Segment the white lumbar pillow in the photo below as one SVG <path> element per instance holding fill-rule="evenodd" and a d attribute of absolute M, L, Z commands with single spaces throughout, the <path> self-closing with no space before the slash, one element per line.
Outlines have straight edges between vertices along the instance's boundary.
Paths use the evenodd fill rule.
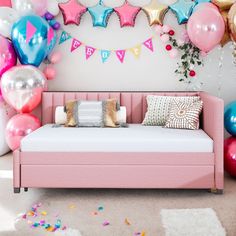
<path fill-rule="evenodd" d="M 67 119 L 67 115 L 65 111 L 64 110 L 64 106 L 57 106 L 55 110 L 55 124 L 59 125 L 63 125 L 65 124 Z M 121 123 L 126 123 L 127 112 L 126 111 L 126 107 L 122 106 L 121 106 L 119 111 L 117 113 L 117 119 L 118 123 L 123 124 Z"/>
<path fill-rule="evenodd" d="M 1 99 L 0 104 L 0 156 L 4 155 L 5 154 L 10 151 L 10 149 L 7 144 L 6 141 L 5 134 L 5 130 L 8 122 L 10 118 L 16 114 L 16 111 L 8 105 L 3 101 Z"/>

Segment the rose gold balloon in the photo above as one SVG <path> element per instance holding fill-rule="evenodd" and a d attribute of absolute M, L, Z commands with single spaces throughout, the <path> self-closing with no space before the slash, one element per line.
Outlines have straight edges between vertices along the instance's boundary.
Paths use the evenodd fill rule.
<path fill-rule="evenodd" d="M 225 30 L 225 24 L 223 19 L 219 11 L 211 7 L 205 6 L 207 7 L 202 7 L 195 12 L 193 14 L 190 18 L 187 25 L 187 29 L 189 37 L 192 43 L 202 51 L 207 52 L 211 51 L 213 48 L 219 44 L 224 34 Z"/>
<path fill-rule="evenodd" d="M 228 21 L 230 32 L 230 33 L 232 40 L 236 41 L 236 4 L 234 4 L 231 8 L 228 14 Z"/>
<path fill-rule="evenodd" d="M 13 67 L 2 75 L 1 86 L 2 95 L 6 102 L 14 108 L 19 112 L 24 113 L 30 113 L 40 103 L 42 92 L 46 89 L 47 81 L 44 75 L 40 70 L 35 67 L 27 65 L 28 66 L 19 66 Z"/>
<path fill-rule="evenodd" d="M 225 24 L 225 32 L 223 37 L 221 41 L 221 45 L 222 47 L 228 43 L 230 40 L 231 42 L 230 33 L 228 21 L 228 11 L 221 11 L 221 14 L 224 20 Z"/>
<path fill-rule="evenodd" d="M 213 3 L 218 6 L 220 10 L 229 10 L 231 6 L 235 3 L 235 0 L 212 0 L 212 4 Z"/>
<path fill-rule="evenodd" d="M 55 79 L 56 75 L 56 71 L 54 67 L 52 66 L 47 66 L 44 70 L 44 74 L 47 79 L 47 80 L 51 80 Z"/>
<path fill-rule="evenodd" d="M 20 114 L 13 116 L 9 121 L 6 128 L 6 139 L 7 143 L 11 150 L 13 150 L 13 151 L 19 148 L 20 147 L 20 143 L 22 139 L 23 138 L 34 131 L 40 127 L 40 122 L 38 118 L 33 115 L 29 114 Z"/>

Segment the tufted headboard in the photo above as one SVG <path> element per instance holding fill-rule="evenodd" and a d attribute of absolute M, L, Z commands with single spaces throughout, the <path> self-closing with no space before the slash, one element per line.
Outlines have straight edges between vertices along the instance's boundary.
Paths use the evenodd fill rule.
<path fill-rule="evenodd" d="M 146 97 L 147 95 L 178 96 L 196 96 L 200 94 L 200 92 L 187 92 L 189 93 L 183 92 L 44 92 L 42 98 L 42 124 L 44 125 L 50 123 L 54 123 L 54 118 L 55 110 L 57 106 L 63 106 L 67 101 L 76 99 L 85 100 L 102 100 L 110 98 L 116 98 L 120 102 L 121 106 L 126 106 L 127 112 L 127 123 L 141 123 L 145 115 L 147 108 Z"/>

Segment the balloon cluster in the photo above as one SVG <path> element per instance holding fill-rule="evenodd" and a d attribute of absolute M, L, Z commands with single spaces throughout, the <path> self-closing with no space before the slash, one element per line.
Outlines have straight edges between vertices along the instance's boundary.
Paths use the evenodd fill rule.
<path fill-rule="evenodd" d="M 226 106 L 224 116 L 224 122 L 225 128 L 232 136 L 229 138 L 225 140 L 224 147 L 224 163 L 225 169 L 231 176 L 236 177 L 236 161 L 235 157 L 236 153 L 236 102 L 233 102 Z"/>
<path fill-rule="evenodd" d="M 47 11 L 44 15 L 45 20 L 47 20 L 47 21 L 51 27 L 55 30 L 59 30 L 61 27 L 60 23 L 54 19 L 55 17 L 52 13 L 48 12 Z"/>
<path fill-rule="evenodd" d="M 6 128 L 6 140 L 10 148 L 13 150 L 19 149 L 21 139 L 40 127 L 40 123 L 39 119 L 30 113 L 38 106 L 41 101 L 42 92 L 47 89 L 47 80 L 45 74 L 38 68 L 44 60 L 50 57 L 55 58 L 51 61 L 56 61 L 55 53 L 52 52 L 56 43 L 57 35 L 55 31 L 61 27 L 58 22 L 52 21 L 55 15 L 59 13 L 58 5 L 56 0 L 12 0 L 12 8 L 8 7 L 0 7 L 0 64 L 1 94 L 3 99 L 19 113 L 10 119 Z M 49 23 L 42 16 L 48 16 L 52 17 Z M 21 65 L 17 65 L 17 58 L 18 58 Z"/>

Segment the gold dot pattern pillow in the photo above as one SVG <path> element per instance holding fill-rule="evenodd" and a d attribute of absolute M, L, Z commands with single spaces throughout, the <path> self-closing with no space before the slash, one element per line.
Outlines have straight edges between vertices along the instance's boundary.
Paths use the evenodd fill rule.
<path fill-rule="evenodd" d="M 194 130 L 199 129 L 199 117 L 201 113 L 203 106 L 203 102 L 201 101 L 190 103 L 181 102 L 176 100 L 174 100 L 171 107 L 168 119 L 164 127 L 166 128 L 183 129 L 187 129 Z"/>
<path fill-rule="evenodd" d="M 145 117 L 142 124 L 148 126 L 164 126 L 166 122 L 169 115 L 170 109 L 173 101 L 177 101 L 184 102 L 190 104 L 197 101 L 201 101 L 199 96 L 179 96 L 181 97 L 175 96 L 164 96 L 148 95 L 146 99 L 147 99 L 148 110 L 147 111 L 145 115 Z"/>

